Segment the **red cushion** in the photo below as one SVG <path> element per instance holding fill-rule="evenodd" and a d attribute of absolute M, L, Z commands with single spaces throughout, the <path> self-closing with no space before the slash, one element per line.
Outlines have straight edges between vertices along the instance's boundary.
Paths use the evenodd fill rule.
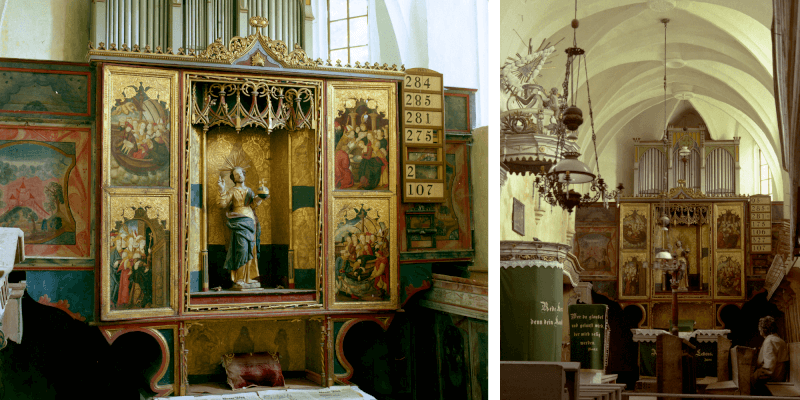
<path fill-rule="evenodd" d="M 285 386 L 285 383 L 279 359 L 279 353 L 261 352 L 263 353 L 231 354 L 227 354 L 223 356 L 222 363 L 226 371 L 228 382 L 232 389 L 239 389 L 254 386 Z"/>

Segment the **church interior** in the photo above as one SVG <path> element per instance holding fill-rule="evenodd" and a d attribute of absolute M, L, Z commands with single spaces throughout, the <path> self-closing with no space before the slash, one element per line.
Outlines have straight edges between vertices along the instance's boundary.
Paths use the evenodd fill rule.
<path fill-rule="evenodd" d="M 796 128 L 800 122 L 797 57 L 800 51 L 800 9 L 795 1 L 639 0 L 598 0 L 556 1 L 504 0 L 500 8 L 500 143 L 499 295 L 500 299 L 500 397 L 525 398 L 535 389 L 545 398 L 593 399 L 610 398 L 653 399 L 679 393 L 691 398 L 748 398 L 752 396 L 800 397 L 800 282 L 798 230 L 800 162 Z"/>
<path fill-rule="evenodd" d="M 0 399 L 115 398 L 246 399 L 489 399 L 488 256 L 488 0 L 459 0 L 459 8 L 440 1 L 383 0 L 1 0 L 0 5 L 0 319 Z"/>

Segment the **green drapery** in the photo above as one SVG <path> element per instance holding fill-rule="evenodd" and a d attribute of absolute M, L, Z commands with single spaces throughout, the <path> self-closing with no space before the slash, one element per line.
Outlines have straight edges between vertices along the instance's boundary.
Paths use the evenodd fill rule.
<path fill-rule="evenodd" d="M 570 334 L 570 353 L 571 361 L 580 362 L 582 370 L 591 370 L 604 373 L 605 365 L 605 354 L 607 310 L 607 306 L 602 304 L 598 305 L 576 304 L 569 306 L 568 310 Z"/>
<path fill-rule="evenodd" d="M 542 261 L 540 266 L 520 266 L 500 269 L 501 289 L 501 361 L 561 361 L 563 301 L 563 271 L 560 263 Z"/>

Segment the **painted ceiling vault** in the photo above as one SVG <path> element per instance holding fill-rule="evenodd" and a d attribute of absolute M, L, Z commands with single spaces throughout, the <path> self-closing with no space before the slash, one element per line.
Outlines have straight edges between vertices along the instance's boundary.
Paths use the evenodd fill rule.
<path fill-rule="evenodd" d="M 670 18 L 667 31 L 666 56 L 668 62 L 666 111 L 670 125 L 699 120 L 688 116 L 695 114 L 704 121 L 713 140 L 740 138 L 744 154 L 741 161 L 743 183 L 752 181 L 749 163 L 753 161 L 752 148 L 760 148 L 765 155 L 775 180 L 774 200 L 782 200 L 781 156 L 774 93 L 771 32 L 772 0 L 578 0 L 577 44 L 586 51 L 588 72 L 601 173 L 610 184 L 621 182 L 632 188 L 632 137 L 648 140 L 660 140 L 665 126 L 663 81 L 664 73 L 664 18 Z M 575 15 L 575 3 L 571 0 L 501 0 L 501 66 L 507 60 L 537 50 L 543 42 L 555 45 L 555 51 L 550 55 L 535 82 L 548 90 L 553 87 L 561 88 L 564 79 L 566 56 L 564 49 L 573 45 L 573 31 L 570 24 Z M 579 128 L 579 143 L 584 161 L 594 168 L 594 152 L 592 148 L 584 74 L 581 70 L 577 105 L 584 110 L 585 123 Z M 740 193 L 754 193 L 749 187 L 742 187 Z"/>

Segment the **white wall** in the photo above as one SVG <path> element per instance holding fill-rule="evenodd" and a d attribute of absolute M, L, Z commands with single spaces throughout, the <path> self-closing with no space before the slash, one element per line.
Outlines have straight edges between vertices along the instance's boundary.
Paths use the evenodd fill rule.
<path fill-rule="evenodd" d="M 488 0 L 427 0 L 369 0 L 370 44 L 370 59 L 361 61 L 403 65 L 407 68 L 427 68 L 443 73 L 445 86 L 474 89 L 478 89 L 476 96 L 476 127 L 488 125 L 488 31 Z M 312 54 L 313 58 L 328 59 L 327 34 L 327 0 L 313 0 L 315 21 L 312 33 L 315 43 Z"/>
<path fill-rule="evenodd" d="M 6 0 L 0 4 L 2 12 L 0 23 L 0 57 L 85 62 L 88 50 L 89 34 L 89 19 L 91 2 L 87 0 Z"/>

